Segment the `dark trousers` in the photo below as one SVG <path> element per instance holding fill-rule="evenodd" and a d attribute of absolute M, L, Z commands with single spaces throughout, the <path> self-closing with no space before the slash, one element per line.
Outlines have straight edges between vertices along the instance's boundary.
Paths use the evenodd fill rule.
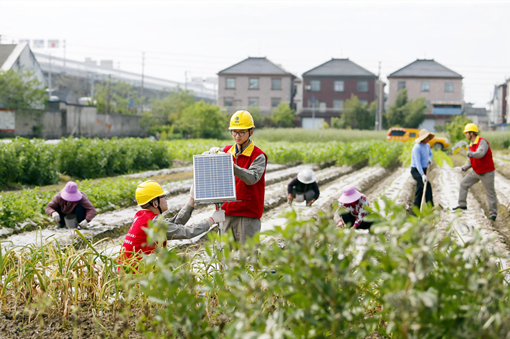
<path fill-rule="evenodd" d="M 76 216 L 78 224 L 86 218 L 86 211 L 84 207 L 80 204 L 78 204 L 73 211 L 73 212 Z M 60 221 L 59 223 L 61 227 L 66 227 L 65 220 L 64 221 L 65 215 L 58 209 L 56 209 L 60 217 Z"/>
<path fill-rule="evenodd" d="M 340 215 L 340 216 L 343 220 L 344 223 L 347 227 L 350 223 L 350 226 L 354 225 L 355 221 L 356 221 L 357 217 L 353 215 L 349 212 L 345 213 Z M 358 225 L 357 229 L 370 229 L 371 225 L 372 227 L 373 222 L 368 222 L 363 220 L 359 226 Z"/>
<path fill-rule="evenodd" d="M 424 185 L 422 177 L 418 170 L 414 167 L 411 168 L 411 173 L 413 178 L 417 183 L 416 194 L 415 192 L 414 206 L 416 206 L 420 209 L 423 192 L 424 186 Z M 432 188 L 430 182 L 431 181 L 427 181 L 427 188 L 425 196 L 425 199 L 426 203 L 431 203 L 432 206 L 434 206 L 433 199 Z M 423 168 L 423 172 L 426 173 L 427 168 Z"/>

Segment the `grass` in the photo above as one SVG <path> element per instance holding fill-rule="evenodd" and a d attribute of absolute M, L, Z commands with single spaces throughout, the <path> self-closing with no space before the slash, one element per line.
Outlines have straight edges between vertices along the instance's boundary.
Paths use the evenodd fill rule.
<path fill-rule="evenodd" d="M 349 142 L 367 140 L 386 140 L 387 132 L 386 130 L 381 131 L 363 130 L 351 130 L 331 129 L 311 130 L 299 128 L 269 128 L 267 129 L 255 130 L 253 137 L 254 141 L 261 140 L 273 142 L 283 141 L 294 142 L 325 142 L 332 141 Z"/>
<path fill-rule="evenodd" d="M 480 134 L 480 135 L 488 141 L 492 150 L 497 150 L 508 149 L 510 146 L 510 132 L 502 131 L 485 131 Z"/>

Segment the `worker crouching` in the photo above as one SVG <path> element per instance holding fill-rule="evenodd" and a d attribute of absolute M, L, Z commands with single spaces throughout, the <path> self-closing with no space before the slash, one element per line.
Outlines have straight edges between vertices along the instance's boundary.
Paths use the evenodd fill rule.
<path fill-rule="evenodd" d="M 339 204 L 338 209 L 335 213 L 334 218 L 337 223 L 337 226 L 342 227 L 349 225 L 354 229 L 370 229 L 373 223 L 363 219 L 369 214 L 366 209 L 369 205 L 369 203 L 366 196 L 358 191 L 351 185 L 343 187 L 343 195 L 338 199 Z M 340 209 L 346 209 L 347 212 L 340 214 Z"/>
<path fill-rule="evenodd" d="M 61 191 L 55 195 L 45 208 L 45 212 L 53 218 L 59 225 L 61 227 L 77 228 L 78 225 L 81 228 L 87 228 L 89 222 L 96 216 L 96 210 L 89 200 L 86 194 L 79 191 L 76 183 L 70 180 Z"/>
<path fill-rule="evenodd" d="M 291 180 L 288 186 L 287 190 L 288 194 L 288 199 L 289 203 L 296 202 L 301 202 L 306 201 L 306 206 L 311 206 L 319 197 L 320 193 L 318 185 L 316 181 L 316 177 L 315 172 L 311 169 L 304 169 L 298 173 L 297 177 Z"/>
<path fill-rule="evenodd" d="M 148 245 L 146 230 L 148 229 L 150 221 L 156 222 L 168 208 L 166 197 L 167 192 L 155 181 L 149 180 L 138 185 L 135 193 L 137 202 L 142 209 L 135 214 L 134 220 L 123 243 L 119 259 L 119 263 L 129 262 L 129 266 L 134 267 L 131 257 L 136 256 L 139 260 L 142 254 L 150 254 L 155 251 L 156 245 Z M 163 218 L 161 221 L 166 225 L 166 237 L 168 240 L 185 239 L 189 239 L 208 231 L 213 224 L 219 223 L 225 221 L 224 211 L 220 210 L 214 212 L 211 217 L 197 224 L 188 226 L 185 225 L 190 218 L 194 207 L 194 198 L 191 196 L 188 201 L 177 214 L 171 218 Z M 166 246 L 166 241 L 161 245 Z"/>

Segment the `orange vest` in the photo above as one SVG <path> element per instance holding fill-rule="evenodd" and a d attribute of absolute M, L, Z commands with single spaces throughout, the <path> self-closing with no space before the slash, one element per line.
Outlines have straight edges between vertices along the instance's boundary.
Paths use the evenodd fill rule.
<path fill-rule="evenodd" d="M 262 215 L 264 207 L 265 187 L 265 169 L 263 174 L 259 181 L 253 185 L 248 185 L 238 178 L 235 178 L 236 186 L 236 195 L 238 201 L 225 203 L 223 204 L 222 209 L 225 210 L 225 215 L 232 216 L 239 216 L 260 219 Z M 259 148 L 254 145 L 251 154 L 247 155 L 244 150 L 234 161 L 240 168 L 248 169 L 255 159 L 262 154 L 266 157 L 266 165 L 267 163 L 267 155 Z M 226 154 L 234 146 L 230 145 L 225 147 L 223 150 Z"/>
<path fill-rule="evenodd" d="M 470 158 L 472 168 L 478 175 L 493 171 L 495 170 L 490 144 L 486 153 L 482 158 L 478 159 L 474 158 Z M 472 152 L 476 152 L 477 149 L 481 140 L 486 140 L 478 136 L 478 142 L 473 144 L 468 147 Z"/>

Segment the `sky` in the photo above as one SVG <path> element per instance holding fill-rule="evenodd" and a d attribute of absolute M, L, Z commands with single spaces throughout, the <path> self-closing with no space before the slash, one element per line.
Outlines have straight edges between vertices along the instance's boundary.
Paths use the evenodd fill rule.
<path fill-rule="evenodd" d="M 80 0 L 50 1 L 0 0 L 0 33 L 3 42 L 17 42 L 21 39 L 53 39 L 66 40 L 66 58 L 81 61 L 86 58 L 114 60 L 114 68 L 140 73 L 142 69 L 142 52 L 145 52 L 145 74 L 171 80 L 184 82 L 185 77 L 215 77 L 218 72 L 250 56 L 264 56 L 299 77 L 305 72 L 333 58 L 348 58 L 387 81 L 388 75 L 419 58 L 433 59 L 464 76 L 464 100 L 480 107 L 486 107 L 496 84 L 500 84 L 510 77 L 510 1 L 233 1 L 178 1 Z M 57 56 L 64 56 L 63 48 L 50 51 Z M 48 53 L 49 49 L 35 49 L 41 53 Z"/>

